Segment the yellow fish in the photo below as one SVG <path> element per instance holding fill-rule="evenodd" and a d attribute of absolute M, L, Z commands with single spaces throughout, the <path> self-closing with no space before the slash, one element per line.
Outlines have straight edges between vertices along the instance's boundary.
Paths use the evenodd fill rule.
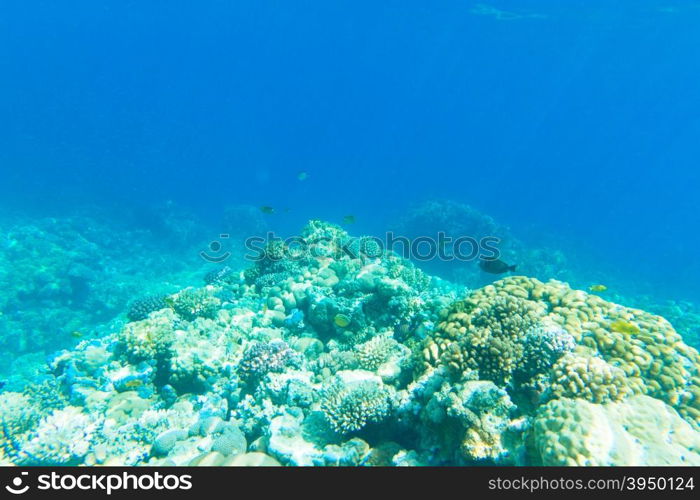
<path fill-rule="evenodd" d="M 143 383 L 143 381 L 139 379 L 128 380 L 124 385 L 128 388 L 133 388 L 140 387 Z"/>
<path fill-rule="evenodd" d="M 347 327 L 350 323 L 351 322 L 350 318 L 346 315 L 342 314 L 337 314 L 334 318 L 334 322 L 337 327 L 343 328 Z"/>
<path fill-rule="evenodd" d="M 71 332 L 71 336 L 78 339 L 83 337 L 85 335 L 81 332 L 76 330 L 76 331 Z"/>
<path fill-rule="evenodd" d="M 343 217 L 343 222 L 346 224 L 354 224 L 356 219 L 355 220 L 355 216 L 351 215 L 347 215 Z"/>
<path fill-rule="evenodd" d="M 260 209 L 263 213 L 268 214 L 273 214 L 275 213 L 275 209 L 273 207 L 267 206 L 264 206 L 260 207 Z"/>
<path fill-rule="evenodd" d="M 640 328 L 631 322 L 620 319 L 618 319 L 612 322 L 611 322 L 609 326 L 611 330 L 615 332 L 628 334 L 633 335 L 640 333 Z"/>
<path fill-rule="evenodd" d="M 607 286 L 606 286 L 602 284 L 594 284 L 596 285 L 592 285 L 587 289 L 592 292 L 604 292 L 608 289 Z"/>

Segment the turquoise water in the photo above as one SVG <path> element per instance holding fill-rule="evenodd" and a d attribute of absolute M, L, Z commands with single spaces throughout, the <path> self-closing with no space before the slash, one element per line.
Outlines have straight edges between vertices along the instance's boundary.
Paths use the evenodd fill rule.
<path fill-rule="evenodd" d="M 700 463 L 700 323 L 697 144 L 699 102 L 696 94 L 699 8 L 695 2 L 540 2 L 448 2 L 428 7 L 415 2 L 344 3 L 215 2 L 195 7 L 179 0 L 158 6 L 119 2 L 5 2 L 0 9 L 3 78 L 0 85 L 0 350 L 7 361 L 0 366 L 0 462 L 24 465 L 216 465 L 220 464 L 345 465 L 611 465 Z M 612 434 L 618 437 L 600 444 L 590 437 Z"/>

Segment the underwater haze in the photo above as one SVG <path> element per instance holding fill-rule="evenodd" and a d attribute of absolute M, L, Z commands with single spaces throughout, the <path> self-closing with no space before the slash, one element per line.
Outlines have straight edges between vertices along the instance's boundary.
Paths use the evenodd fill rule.
<path fill-rule="evenodd" d="M 694 0 L 480 1 L 289 2 L 275 1 L 2 1 L 0 11 L 0 351 L 9 362 L 0 368 L 0 464 L 30 465 L 700 465 L 700 178 L 700 33 L 700 3 Z M 458 259 L 437 234 L 453 238 L 495 238 L 498 260 Z M 389 233 L 413 241 L 430 238 L 428 257 L 377 246 Z M 293 254 L 290 242 L 270 241 L 270 234 L 300 239 L 321 253 Z M 611 444 L 566 447 L 607 431 L 619 436 Z"/>

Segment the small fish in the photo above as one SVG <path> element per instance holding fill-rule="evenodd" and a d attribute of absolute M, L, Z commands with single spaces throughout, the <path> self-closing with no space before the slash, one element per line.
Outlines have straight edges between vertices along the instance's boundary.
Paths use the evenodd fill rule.
<path fill-rule="evenodd" d="M 514 272 L 516 269 L 516 265 L 509 265 L 500 259 L 490 260 L 484 259 L 479 260 L 479 267 L 484 271 L 488 273 L 495 274 L 502 274 L 508 272 Z"/>
<path fill-rule="evenodd" d="M 0 380 L 0 390 L 1 390 L 7 385 L 7 381 L 6 380 L 2 380 L 1 382 Z"/>
<path fill-rule="evenodd" d="M 594 284 L 596 285 L 592 285 L 587 289 L 592 292 L 604 292 L 608 289 L 607 286 L 606 286 L 602 284 Z"/>
<path fill-rule="evenodd" d="M 410 324 L 406 323 L 400 323 L 395 329 L 395 333 L 398 337 L 400 339 L 405 339 L 409 337 L 411 332 L 411 328 Z"/>
<path fill-rule="evenodd" d="M 347 215 L 343 217 L 343 220 L 344 224 L 354 224 L 356 220 L 354 215 Z"/>
<path fill-rule="evenodd" d="M 275 213 L 275 209 L 273 207 L 269 206 L 264 206 L 260 207 L 261 212 L 265 213 L 266 214 L 273 214 Z"/>
<path fill-rule="evenodd" d="M 343 328 L 347 327 L 350 323 L 351 322 L 350 318 L 346 315 L 342 314 L 337 314 L 334 318 L 334 322 L 337 327 Z"/>
<path fill-rule="evenodd" d="M 639 327 L 631 322 L 620 319 L 618 319 L 612 322 L 611 322 L 609 326 L 612 331 L 620 333 L 624 333 L 630 335 L 635 335 L 641 332 Z"/>
<path fill-rule="evenodd" d="M 85 335 L 81 332 L 76 330 L 76 331 L 71 332 L 71 336 L 77 339 L 81 338 Z"/>
<path fill-rule="evenodd" d="M 135 388 L 139 387 L 143 385 L 143 381 L 139 379 L 134 379 L 127 381 L 124 385 L 125 387 L 130 388 Z"/>
<path fill-rule="evenodd" d="M 297 178 L 299 181 L 303 181 L 307 179 L 309 175 L 308 172 L 304 171 L 302 171 L 297 174 Z"/>

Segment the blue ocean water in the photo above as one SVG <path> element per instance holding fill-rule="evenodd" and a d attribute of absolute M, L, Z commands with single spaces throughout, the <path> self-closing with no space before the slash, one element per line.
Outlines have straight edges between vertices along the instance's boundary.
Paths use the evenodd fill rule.
<path fill-rule="evenodd" d="M 535 226 L 540 233 L 558 235 L 595 256 L 592 265 L 616 269 L 631 281 L 645 280 L 668 295 L 696 298 L 700 271 L 693 252 L 698 247 L 698 154 L 697 37 L 693 29 L 700 13 L 695 1 L 588 2 L 445 2 L 429 8 L 417 2 L 336 2 L 326 6 L 315 2 L 210 2 L 195 6 L 187 2 L 7 2 L 2 5 L 1 161 L 3 206 L 47 214 L 91 202 L 114 210 L 169 199 L 206 217 L 232 203 L 294 207 L 290 229 L 310 216 L 332 219 L 353 212 L 366 230 L 384 231 L 387 219 L 417 200 L 443 198 L 467 202 L 517 228 Z M 294 184 L 298 170 L 309 171 L 309 183 Z"/>
<path fill-rule="evenodd" d="M 223 233 L 252 234 L 264 228 L 286 235 L 296 235 L 310 218 L 343 224 L 354 234 L 383 235 L 387 230 L 440 231 L 440 223 L 412 226 L 425 203 L 440 203 L 432 215 L 443 214 L 448 203 L 459 207 L 445 224 L 460 224 L 465 205 L 498 222 L 518 244 L 508 249 L 507 260 L 543 279 L 559 278 L 581 289 L 604 283 L 610 299 L 666 315 L 690 345 L 700 345 L 700 265 L 696 257 L 700 242 L 700 143 L 699 50 L 700 3 L 691 0 L 569 1 L 452 0 L 431 4 L 409 0 L 377 2 L 243 1 L 184 2 L 4 0 L 0 5 L 0 223 L 3 232 L 1 346 L 4 351 L 37 359 L 111 329 L 134 298 L 201 285 L 201 275 L 212 268 L 197 255 Z M 446 279 L 460 281 L 461 269 L 428 262 L 417 265 Z M 498 278 L 480 275 L 460 283 L 474 289 Z M 38 330 L 53 340 L 32 345 L 31 337 Z"/>

